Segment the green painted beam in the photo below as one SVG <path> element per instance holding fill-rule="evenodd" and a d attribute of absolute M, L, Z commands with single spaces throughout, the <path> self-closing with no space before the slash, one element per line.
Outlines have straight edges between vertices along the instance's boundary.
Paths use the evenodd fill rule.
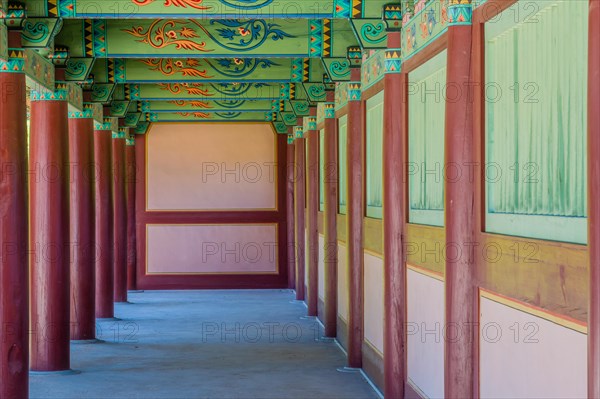
<path fill-rule="evenodd" d="M 327 49 L 331 48 L 334 42 L 330 28 L 325 30 L 324 20 L 286 19 L 234 19 L 220 20 L 174 19 L 139 20 L 134 19 L 104 20 L 99 19 L 88 21 L 69 20 L 55 41 L 59 44 L 68 47 L 74 55 L 81 56 L 86 53 L 95 57 L 124 58 L 162 57 L 184 58 L 257 57 L 320 57 L 327 54 Z M 329 25 L 342 28 L 340 34 L 347 34 L 347 21 L 335 20 Z"/>
<path fill-rule="evenodd" d="M 104 77 L 94 74 L 96 81 L 102 82 L 102 78 L 109 82 L 113 79 L 118 83 L 229 83 L 233 82 L 246 83 L 260 82 L 264 83 L 273 82 L 284 83 L 290 81 L 291 71 L 291 59 L 269 59 L 265 58 L 253 59 L 181 59 L 159 58 L 148 58 L 146 59 L 137 59 L 115 60 L 114 69 L 110 69 Z"/>

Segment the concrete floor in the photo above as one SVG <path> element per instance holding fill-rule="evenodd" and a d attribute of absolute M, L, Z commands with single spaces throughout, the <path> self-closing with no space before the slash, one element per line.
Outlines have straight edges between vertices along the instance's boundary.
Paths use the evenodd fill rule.
<path fill-rule="evenodd" d="M 104 342 L 96 344 L 71 344 L 72 368 L 82 372 L 76 375 L 31 375 L 30 394 L 33 398 L 240 398 L 377 398 L 376 393 L 359 373 L 343 373 L 336 370 L 345 365 L 344 355 L 335 343 L 316 340 L 322 331 L 314 319 L 303 319 L 307 308 L 301 303 L 293 301 L 293 293 L 288 290 L 260 290 L 256 291 L 151 291 L 129 294 L 130 304 L 116 304 L 115 314 L 122 321 L 98 322 L 98 335 Z"/>

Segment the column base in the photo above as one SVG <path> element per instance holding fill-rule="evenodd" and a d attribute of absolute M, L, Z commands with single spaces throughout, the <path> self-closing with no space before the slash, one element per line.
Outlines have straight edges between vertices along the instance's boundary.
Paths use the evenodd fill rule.
<path fill-rule="evenodd" d="M 34 371 L 30 370 L 29 373 L 30 376 L 47 376 L 62 375 L 66 376 L 71 375 L 77 375 L 83 373 L 81 372 L 82 371 L 69 369 L 70 370 L 49 371 Z"/>

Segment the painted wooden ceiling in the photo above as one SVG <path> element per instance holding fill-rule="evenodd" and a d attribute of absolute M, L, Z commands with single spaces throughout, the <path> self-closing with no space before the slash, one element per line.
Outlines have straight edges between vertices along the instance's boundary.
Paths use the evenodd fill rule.
<path fill-rule="evenodd" d="M 386 44 L 385 25 L 382 20 L 382 8 L 390 0 L 30 0 L 22 1 L 0 0 L 1 11 L 8 29 L 22 29 L 22 48 L 33 51 L 58 68 L 63 68 L 65 82 L 75 83 L 88 93 L 84 97 L 109 109 L 112 117 L 125 118 L 128 126 L 143 126 L 152 121 L 272 121 L 279 133 L 286 133 L 288 126 L 296 125 L 296 118 L 308 115 L 310 107 L 324 101 L 334 82 L 350 80 L 350 63 L 347 57 L 348 48 L 371 49 L 384 48 Z"/>

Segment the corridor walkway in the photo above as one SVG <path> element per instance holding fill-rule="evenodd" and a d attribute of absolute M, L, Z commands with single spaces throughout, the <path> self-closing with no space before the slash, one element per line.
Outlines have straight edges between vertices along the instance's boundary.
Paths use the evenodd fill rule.
<path fill-rule="evenodd" d="M 230 291 L 158 291 L 130 294 L 130 304 L 116 304 L 115 315 L 122 320 L 98 323 L 98 335 L 104 342 L 96 344 L 71 344 L 72 368 L 82 373 L 74 375 L 33 375 L 30 382 L 31 398 L 283 398 L 377 398 L 376 394 L 359 373 L 342 373 L 335 370 L 345 364 L 344 356 L 335 343 L 316 340 L 320 326 L 312 319 L 301 318 L 307 311 L 302 303 L 293 301 L 293 293 L 287 290 Z"/>

